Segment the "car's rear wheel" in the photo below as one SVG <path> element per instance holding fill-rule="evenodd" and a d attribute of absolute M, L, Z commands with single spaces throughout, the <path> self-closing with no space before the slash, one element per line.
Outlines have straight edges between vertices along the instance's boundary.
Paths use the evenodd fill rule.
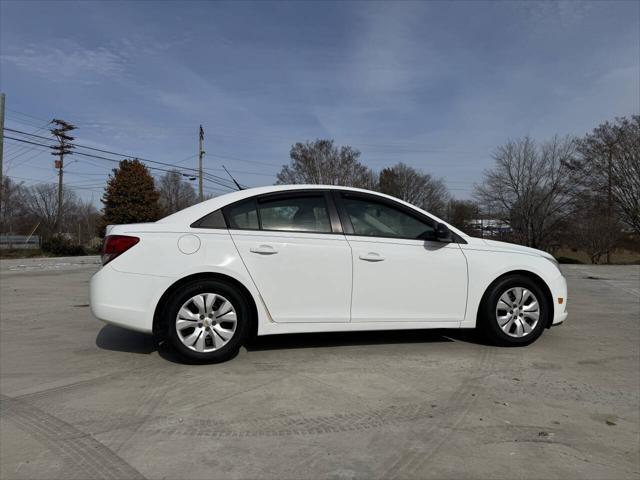
<path fill-rule="evenodd" d="M 217 280 L 202 280 L 187 285 L 172 295 L 168 302 L 164 314 L 164 324 L 166 329 L 166 337 L 173 348 L 183 357 L 191 361 L 210 363 L 222 362 L 236 356 L 249 330 L 250 312 L 244 295 L 231 285 Z"/>
<path fill-rule="evenodd" d="M 537 283 L 526 276 L 520 275 L 509 275 L 497 281 L 489 288 L 482 307 L 482 320 L 481 327 L 485 335 L 492 343 L 507 346 L 520 346 L 530 344 L 540 336 L 548 322 L 550 310 L 547 299 L 543 291 Z"/>

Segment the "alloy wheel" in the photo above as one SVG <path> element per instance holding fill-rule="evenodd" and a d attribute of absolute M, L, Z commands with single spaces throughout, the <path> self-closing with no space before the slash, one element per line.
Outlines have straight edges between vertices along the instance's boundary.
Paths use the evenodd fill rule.
<path fill-rule="evenodd" d="M 205 353 L 217 350 L 225 346 L 231 339 L 236 331 L 237 321 L 236 310 L 229 300 L 219 294 L 211 293 L 204 293 L 193 296 L 185 302 L 179 310 L 175 322 L 176 331 L 181 342 L 188 348 L 197 352 Z"/>
<path fill-rule="evenodd" d="M 538 300 L 532 291 L 523 287 L 513 287 L 505 291 L 499 298 L 496 308 L 496 320 L 499 326 L 504 333 L 515 338 L 520 338 L 528 336 L 534 330 L 538 323 L 540 315 L 540 306 Z"/>

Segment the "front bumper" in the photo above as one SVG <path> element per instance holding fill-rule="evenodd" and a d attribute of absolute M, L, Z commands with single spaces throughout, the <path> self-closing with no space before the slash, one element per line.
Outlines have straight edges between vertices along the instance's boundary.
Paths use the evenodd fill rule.
<path fill-rule="evenodd" d="M 554 317 L 551 325 L 557 325 L 565 321 L 568 316 L 567 306 L 568 294 L 567 283 L 565 277 L 560 274 L 550 286 L 552 297 L 554 304 Z M 559 303 L 561 298 L 563 303 Z"/>
<path fill-rule="evenodd" d="M 145 333 L 152 333 L 155 308 L 162 294 L 171 283 L 171 279 L 164 277 L 120 272 L 107 265 L 92 276 L 90 284 L 90 304 L 93 315 L 104 322 Z"/>

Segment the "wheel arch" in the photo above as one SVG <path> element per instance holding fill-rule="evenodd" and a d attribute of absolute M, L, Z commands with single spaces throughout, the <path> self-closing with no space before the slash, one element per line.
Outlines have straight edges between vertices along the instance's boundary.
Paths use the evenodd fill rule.
<path fill-rule="evenodd" d="M 549 287 L 543 278 L 537 274 L 528 270 L 512 270 L 502 274 L 497 277 L 486 287 L 478 307 L 476 318 L 476 324 L 478 325 L 482 320 L 482 315 L 483 308 L 490 291 L 495 284 L 507 276 L 520 275 L 527 277 L 538 285 L 542 290 L 550 310 L 547 323 L 546 328 L 550 328 L 554 317 L 554 308 L 553 297 Z"/>
<path fill-rule="evenodd" d="M 162 326 L 162 318 L 161 314 L 168 300 L 172 294 L 184 286 L 190 283 L 203 280 L 217 280 L 225 282 L 231 285 L 239 290 L 245 298 L 248 303 L 251 312 L 249 338 L 256 336 L 258 321 L 258 315 L 256 301 L 251 293 L 245 285 L 234 277 L 222 273 L 214 272 L 199 272 L 183 277 L 172 284 L 162 295 L 157 303 L 154 311 L 152 331 L 154 335 L 162 337 L 164 333 Z"/>

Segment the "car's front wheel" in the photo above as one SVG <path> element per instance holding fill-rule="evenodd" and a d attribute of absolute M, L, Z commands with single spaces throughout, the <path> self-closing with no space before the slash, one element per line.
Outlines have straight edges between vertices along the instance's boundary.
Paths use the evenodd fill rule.
<path fill-rule="evenodd" d="M 225 361 L 235 356 L 238 352 L 249 329 L 250 311 L 243 295 L 233 286 L 217 280 L 204 280 L 189 284 L 172 295 L 168 302 L 164 314 L 164 324 L 167 330 L 166 337 L 173 348 L 183 357 L 191 361 L 214 363 Z"/>
<path fill-rule="evenodd" d="M 481 327 L 486 337 L 493 343 L 506 346 L 520 346 L 530 344 L 540 336 L 548 322 L 550 310 L 546 296 L 538 284 L 525 275 L 509 275 L 495 282 L 489 289 L 483 303 L 482 320 Z"/>

